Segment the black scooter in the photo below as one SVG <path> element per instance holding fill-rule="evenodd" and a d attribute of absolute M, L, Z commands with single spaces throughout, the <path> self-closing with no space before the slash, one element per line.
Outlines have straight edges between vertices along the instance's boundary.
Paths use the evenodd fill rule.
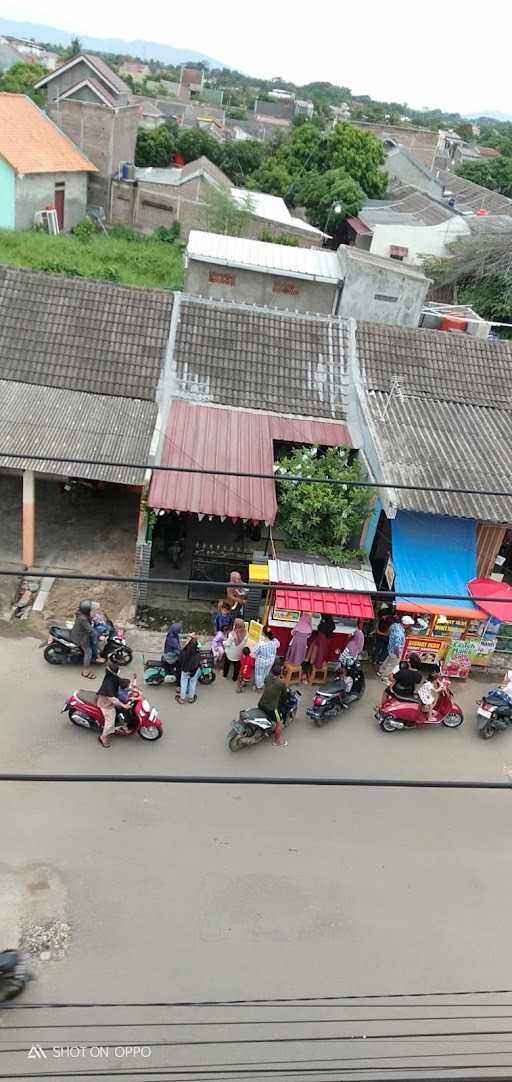
<path fill-rule="evenodd" d="M 233 722 L 232 727 L 228 735 L 228 747 L 233 752 L 237 751 L 244 747 L 257 743 L 266 737 L 272 736 L 276 729 L 276 721 L 271 719 L 259 706 L 254 708 L 240 710 L 239 720 Z M 285 727 L 293 721 L 297 712 L 301 692 L 292 687 L 287 687 L 286 697 L 281 714 L 282 720 Z"/>
<path fill-rule="evenodd" d="M 496 695 L 494 691 L 490 691 L 478 704 L 478 730 L 479 734 L 482 739 L 489 739 L 493 737 L 497 731 L 504 730 L 512 725 L 512 704 L 507 704 L 500 695 Z"/>
<path fill-rule="evenodd" d="M 49 629 L 48 639 L 43 655 L 46 662 L 55 665 L 60 665 L 74 663 L 83 663 L 83 652 L 80 646 L 76 645 L 70 638 L 70 629 L 52 625 Z M 133 658 L 132 649 L 127 645 L 123 628 L 114 625 L 111 621 L 107 620 L 109 630 L 106 635 L 106 639 L 100 656 L 122 666 L 129 664 Z"/>
<path fill-rule="evenodd" d="M 26 957 L 20 951 L 13 949 L 0 951 L 0 1002 L 4 1002 L 15 997 L 22 992 L 26 984 L 31 978 Z"/>
<path fill-rule="evenodd" d="M 344 667 L 353 681 L 351 689 L 347 692 L 339 678 L 318 689 L 315 694 L 311 705 L 306 711 L 307 716 L 311 718 L 317 727 L 321 727 L 345 710 L 349 709 L 351 705 L 362 697 L 366 686 L 366 679 L 360 661 L 355 659 L 352 664 L 346 663 Z"/>

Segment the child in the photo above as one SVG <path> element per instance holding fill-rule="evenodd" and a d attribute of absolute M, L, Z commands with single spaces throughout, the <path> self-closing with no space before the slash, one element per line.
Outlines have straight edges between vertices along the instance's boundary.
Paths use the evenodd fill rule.
<path fill-rule="evenodd" d="M 224 656 L 224 648 L 223 644 L 224 640 L 224 635 L 222 630 L 218 630 L 212 641 L 212 651 L 215 665 L 220 665 Z"/>
<path fill-rule="evenodd" d="M 237 691 L 241 693 L 252 682 L 253 672 L 255 664 L 255 659 L 251 654 L 250 647 L 243 647 L 242 654 L 240 660 L 240 665 Z"/>
<path fill-rule="evenodd" d="M 91 622 L 98 636 L 104 635 L 108 635 L 110 628 L 109 624 L 108 624 L 106 615 L 97 607 L 95 607 L 93 612 L 91 614 Z M 98 603 L 93 603 L 94 606 L 98 606 Z"/>
<path fill-rule="evenodd" d="M 427 721 L 432 723 L 433 717 L 433 710 L 437 700 L 440 688 L 438 684 L 438 679 L 434 673 L 428 672 L 424 683 L 418 688 L 418 695 L 422 703 L 422 710 L 427 716 Z"/>

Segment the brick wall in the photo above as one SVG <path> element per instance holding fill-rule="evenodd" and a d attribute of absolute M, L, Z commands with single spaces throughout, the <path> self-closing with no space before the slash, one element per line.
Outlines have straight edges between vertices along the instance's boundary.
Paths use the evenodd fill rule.
<path fill-rule="evenodd" d="M 76 101 L 62 101 L 53 103 L 48 106 L 48 114 L 57 125 L 98 168 L 98 174 L 90 174 L 88 201 L 90 205 L 103 207 L 107 216 L 109 212 L 111 177 L 117 170 L 121 161 L 134 161 L 138 114 L 137 107 L 132 106 L 115 110 L 99 105 Z"/>

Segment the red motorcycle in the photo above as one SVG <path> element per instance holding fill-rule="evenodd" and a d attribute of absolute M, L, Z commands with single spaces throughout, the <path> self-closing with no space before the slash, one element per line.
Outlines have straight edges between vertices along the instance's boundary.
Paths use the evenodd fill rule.
<path fill-rule="evenodd" d="M 376 712 L 375 717 L 378 721 L 382 730 L 386 732 L 393 732 L 397 730 L 443 724 L 450 728 L 457 728 L 463 724 L 463 713 L 461 708 L 454 702 L 447 677 L 441 677 L 441 686 L 435 706 L 432 712 L 432 719 L 423 709 L 423 705 L 417 697 L 400 696 L 391 689 L 384 692 L 380 707 Z"/>
<path fill-rule="evenodd" d="M 137 688 L 131 695 L 130 700 L 123 709 L 117 707 L 116 716 L 116 728 L 113 735 L 132 736 L 135 732 L 142 738 L 149 741 L 158 740 L 163 734 L 162 722 L 158 717 L 156 708 L 151 708 L 150 704 Z M 101 733 L 104 726 L 104 717 L 101 709 L 97 704 L 97 693 L 81 690 L 77 690 L 67 699 L 62 712 L 67 712 L 70 720 L 75 725 Z"/>

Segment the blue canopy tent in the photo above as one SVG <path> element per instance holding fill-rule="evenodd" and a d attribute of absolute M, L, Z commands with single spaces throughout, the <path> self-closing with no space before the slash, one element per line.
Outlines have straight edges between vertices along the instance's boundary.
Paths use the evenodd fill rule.
<path fill-rule="evenodd" d="M 406 596 L 397 598 L 397 608 L 402 611 L 413 612 L 423 612 L 450 617 L 458 616 L 469 620 L 483 616 L 468 597 L 462 601 L 440 601 L 434 595 L 468 595 L 467 583 L 476 576 L 477 559 L 476 544 L 476 524 L 474 520 L 419 512 L 399 511 L 395 519 L 391 521 L 392 555 L 395 572 L 395 591 Z M 433 594 L 422 599 L 407 598 L 408 593 Z"/>

